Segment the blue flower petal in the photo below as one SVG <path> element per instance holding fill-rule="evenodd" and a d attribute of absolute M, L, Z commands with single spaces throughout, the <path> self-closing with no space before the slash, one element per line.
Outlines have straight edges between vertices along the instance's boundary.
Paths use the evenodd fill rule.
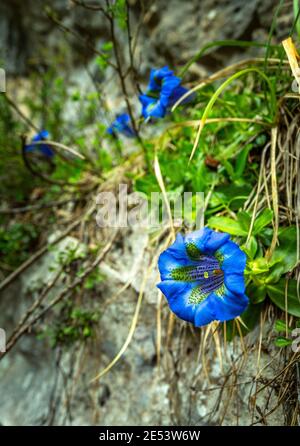
<path fill-rule="evenodd" d="M 167 111 L 165 107 L 163 107 L 160 101 L 155 98 L 142 94 L 139 97 L 139 99 L 142 104 L 142 114 L 144 118 L 154 117 L 159 118 L 160 118 L 164 117 Z"/>
<path fill-rule="evenodd" d="M 204 300 L 201 304 L 198 305 L 195 316 L 195 326 L 199 327 L 205 325 L 206 325 L 213 321 L 217 319 L 217 318 L 214 307 L 214 303 L 209 296 L 208 298 Z"/>
<path fill-rule="evenodd" d="M 150 79 L 147 90 L 152 91 L 160 91 L 161 87 L 161 83 L 163 79 L 167 76 L 172 76 L 174 72 L 167 67 L 169 66 L 165 66 L 160 69 L 151 69 L 150 74 Z"/>
<path fill-rule="evenodd" d="M 188 89 L 180 85 L 176 88 L 175 88 L 171 95 L 169 99 L 170 106 L 173 106 L 183 95 L 189 91 Z M 184 104 L 193 100 L 195 95 L 190 95 L 182 101 L 182 104 Z"/>
<path fill-rule="evenodd" d="M 49 132 L 46 130 L 44 129 L 42 130 L 31 139 L 33 140 L 31 141 L 36 142 L 49 138 Z"/>
<path fill-rule="evenodd" d="M 227 288 L 233 293 L 234 293 L 238 295 L 240 294 L 244 294 L 245 290 L 245 285 L 244 278 L 243 274 L 229 273 L 225 273 L 224 276 L 224 283 Z"/>
<path fill-rule="evenodd" d="M 162 105 L 162 106 L 166 107 L 166 108 L 171 106 L 172 105 L 170 99 L 170 98 L 172 94 L 180 84 L 180 79 L 174 76 L 170 76 L 163 79 L 162 83 L 162 87 L 160 95 L 160 101 Z"/>
<path fill-rule="evenodd" d="M 188 256 L 187 254 L 183 236 L 180 234 L 178 234 L 174 243 L 166 250 L 161 254 L 158 261 L 158 265 L 161 276 L 161 280 L 171 279 L 172 277 L 171 273 L 175 268 L 179 268 L 183 266 L 197 264 L 197 262 L 193 262 Z"/>
<path fill-rule="evenodd" d="M 149 115 L 147 111 L 148 109 L 149 104 L 150 106 L 156 103 L 157 101 L 155 98 L 148 96 L 145 94 L 140 94 L 139 97 L 139 101 L 141 102 L 142 106 L 142 114 L 145 119 L 149 117 Z"/>
<path fill-rule="evenodd" d="M 248 305 L 249 301 L 248 297 L 244 294 L 236 295 L 226 288 L 223 298 L 219 296 L 214 293 L 211 294 L 209 298 L 213 304 L 215 312 L 216 319 L 220 321 L 225 321 L 234 319 L 245 311 Z"/>
<path fill-rule="evenodd" d="M 164 117 L 171 106 L 184 94 L 188 91 L 188 90 L 180 85 L 181 79 L 175 76 L 172 70 L 171 70 L 166 66 L 160 69 L 152 69 L 150 73 L 150 80 L 147 88 L 146 95 L 140 95 L 139 98 L 142 104 L 142 113 L 145 118 L 151 117 L 160 118 Z M 192 98 L 187 98 L 187 103 L 190 99 Z M 159 95 L 159 97 L 154 97 Z"/>
<path fill-rule="evenodd" d="M 48 144 L 44 143 L 46 144 L 29 144 L 25 146 L 25 151 L 28 152 L 39 151 L 45 155 L 46 157 L 51 158 L 53 157 L 55 153 Z M 34 136 L 31 141 L 32 143 L 39 142 L 45 140 L 50 137 L 49 136 L 49 132 L 46 130 L 42 130 Z"/>
<path fill-rule="evenodd" d="M 240 248 L 237 244 L 231 241 L 229 241 L 219 248 L 218 249 L 218 254 L 222 258 L 221 263 L 222 270 L 226 273 L 243 273 L 245 269 L 246 265 L 246 255 Z"/>
<path fill-rule="evenodd" d="M 193 244 L 199 249 L 201 253 L 206 254 L 214 254 L 216 250 L 217 250 L 229 240 L 230 235 L 226 233 L 216 232 L 206 227 L 202 229 L 188 234 L 185 238 L 186 244 Z"/>
<path fill-rule="evenodd" d="M 195 284 L 182 282 L 178 282 L 171 280 L 166 280 L 157 285 L 166 297 L 168 301 L 170 308 L 177 316 L 186 321 L 191 322 L 197 327 L 205 325 L 215 320 L 224 321 L 231 320 L 243 313 L 247 308 L 249 301 L 246 295 L 242 294 L 238 296 L 226 289 L 223 298 L 212 292 L 204 301 L 197 305 L 189 303 L 189 299 L 192 291 L 196 288 Z"/>
<path fill-rule="evenodd" d="M 115 120 L 111 125 L 111 126 L 107 128 L 107 133 L 116 136 L 116 133 L 120 133 L 125 135 L 127 137 L 132 138 L 136 136 L 136 134 L 130 124 L 131 120 L 128 114 L 124 113 L 119 115 L 118 115 Z"/>
<path fill-rule="evenodd" d="M 189 303 L 189 299 L 192 291 L 195 287 L 194 283 L 179 282 L 172 280 L 165 280 L 157 285 L 157 286 L 162 292 L 166 297 L 171 310 L 180 318 L 186 321 L 194 323 L 195 321 L 195 316 L 197 308 L 197 305 Z"/>
<path fill-rule="evenodd" d="M 50 147 L 49 145 L 45 145 L 43 144 L 39 146 L 39 150 L 47 157 L 52 158 L 54 156 L 54 152 Z"/>
<path fill-rule="evenodd" d="M 157 101 L 155 104 L 151 104 L 151 105 L 147 107 L 146 114 L 145 118 L 146 117 L 162 118 L 166 115 L 167 111 L 166 107 L 162 105 L 161 101 Z"/>

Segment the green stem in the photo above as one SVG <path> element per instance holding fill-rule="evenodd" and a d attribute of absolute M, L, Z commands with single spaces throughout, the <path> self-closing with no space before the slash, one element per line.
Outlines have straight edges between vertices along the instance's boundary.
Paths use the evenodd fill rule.
<path fill-rule="evenodd" d="M 292 28 L 291 35 L 294 31 L 294 29 L 296 29 L 298 36 L 299 40 L 300 38 L 300 22 L 299 18 L 300 12 L 299 4 L 299 0 L 293 0 L 294 21 L 294 23 Z"/>

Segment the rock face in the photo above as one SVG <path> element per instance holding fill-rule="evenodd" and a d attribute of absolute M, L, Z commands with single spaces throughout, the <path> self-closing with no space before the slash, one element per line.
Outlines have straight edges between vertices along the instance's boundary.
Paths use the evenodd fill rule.
<path fill-rule="evenodd" d="M 215 0 L 181 2 L 180 0 L 175 0 L 168 2 L 160 1 L 154 3 L 149 12 L 150 16 L 148 24 L 146 22 L 146 31 L 150 37 L 142 45 L 146 44 L 147 52 L 150 56 L 150 62 L 155 65 L 157 62 L 157 56 L 160 59 L 167 58 L 172 65 L 179 61 L 185 61 L 190 58 L 206 44 L 215 40 L 236 39 L 243 37 L 248 40 L 251 40 L 252 30 L 268 25 L 260 23 L 256 16 L 256 12 L 259 4 L 259 0 L 248 2 L 237 0 L 230 1 L 226 0 L 214 1 Z M 151 17 L 157 17 L 157 23 L 151 30 Z M 273 2 L 269 2 L 271 7 Z"/>
<path fill-rule="evenodd" d="M 158 0 L 145 2 L 145 13 L 142 12 L 141 3 L 136 0 L 131 0 L 133 28 L 143 16 L 138 45 L 138 53 L 137 57 L 142 74 L 152 66 L 157 66 L 168 63 L 173 66 L 186 61 L 191 57 L 204 45 L 214 40 L 239 39 L 250 40 L 259 36 L 258 40 L 265 42 L 272 18 L 273 10 L 277 4 L 277 0 L 255 0 L 248 2 L 241 0 L 192 0 L 184 2 L 180 0 Z M 46 63 L 46 51 L 56 52 L 63 42 L 63 33 L 49 17 L 44 0 L 13 0 L 0 3 L 0 56 L 4 60 L 7 73 L 13 75 L 24 75 L 30 66 L 39 67 Z M 106 39 L 108 34 L 107 25 L 100 12 L 89 11 L 67 0 L 53 0 L 50 7 L 62 24 L 76 32 L 78 37 L 71 36 L 67 39 L 73 51 L 68 51 L 67 58 L 78 65 L 90 57 L 87 42 L 96 46 L 101 40 Z M 216 52 L 213 48 L 210 52 L 213 56 L 204 58 L 201 62 L 215 68 L 218 59 L 221 65 L 224 61 L 228 62 L 228 56 L 237 52 L 229 49 Z M 283 10 L 279 34 L 285 35 L 289 28 L 292 7 L 288 10 Z M 125 39 L 120 30 L 121 43 Z"/>

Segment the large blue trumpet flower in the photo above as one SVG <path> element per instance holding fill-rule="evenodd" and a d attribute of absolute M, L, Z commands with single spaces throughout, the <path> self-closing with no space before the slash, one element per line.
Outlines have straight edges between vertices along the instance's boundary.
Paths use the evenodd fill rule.
<path fill-rule="evenodd" d="M 135 132 L 131 126 L 131 121 L 129 115 L 125 113 L 121 114 L 119 114 L 111 125 L 111 126 L 107 128 L 107 133 L 111 134 L 112 135 L 117 136 L 117 133 L 120 133 L 124 135 L 129 138 L 132 138 L 136 136 Z"/>
<path fill-rule="evenodd" d="M 175 76 L 172 70 L 171 70 L 166 66 L 160 69 L 152 69 L 150 73 L 150 80 L 145 94 L 140 94 L 139 99 L 142 104 L 142 113 L 145 118 L 153 117 L 157 118 L 161 118 L 165 116 L 169 108 L 173 106 L 179 98 L 183 96 L 188 90 L 181 86 L 181 79 Z"/>
<path fill-rule="evenodd" d="M 48 139 L 49 137 L 49 132 L 46 130 L 42 130 L 34 136 L 31 141 L 31 143 L 26 145 L 25 147 L 25 151 L 28 152 L 38 151 L 44 155 L 49 158 L 51 158 L 54 156 L 54 152 L 51 148 L 49 144 L 34 144 L 34 143 L 43 141 Z"/>
<path fill-rule="evenodd" d="M 185 236 L 178 234 L 174 243 L 160 255 L 158 265 L 161 277 L 161 281 L 157 286 L 167 298 L 170 308 L 178 317 L 197 326 L 205 325 L 215 320 L 220 321 L 225 321 L 233 319 L 241 314 L 246 308 L 248 304 L 248 298 L 245 294 L 244 273 L 246 262 L 246 256 L 236 243 L 230 240 L 229 234 L 214 231 L 205 227 L 205 228 L 191 233 Z"/>

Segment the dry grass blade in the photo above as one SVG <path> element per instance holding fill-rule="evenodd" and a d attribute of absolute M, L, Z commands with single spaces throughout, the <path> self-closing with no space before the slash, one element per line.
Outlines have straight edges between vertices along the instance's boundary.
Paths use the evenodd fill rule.
<path fill-rule="evenodd" d="M 116 356 L 113 359 L 104 369 L 91 380 L 91 382 L 95 382 L 101 378 L 110 371 L 113 367 L 120 359 L 123 355 L 127 349 L 131 342 L 137 325 L 140 311 L 147 281 L 153 269 L 154 265 L 157 261 L 158 254 L 160 253 L 156 253 L 153 258 L 149 266 L 146 270 L 144 274 L 139 293 L 136 305 L 134 314 L 131 322 L 129 331 L 126 339 L 123 345 Z M 169 242 L 169 240 L 166 241 Z"/>
<path fill-rule="evenodd" d="M 272 240 L 271 245 L 269 249 L 267 254 L 268 258 L 270 258 L 276 246 L 277 242 L 279 222 L 278 196 L 277 182 L 276 163 L 276 151 L 278 132 L 278 127 L 272 129 L 271 138 L 271 176 L 272 196 L 274 216 L 274 228 Z"/>
<path fill-rule="evenodd" d="M 98 380 L 110 371 L 115 364 L 116 364 L 123 355 L 127 349 L 133 337 L 138 320 L 139 315 L 145 288 L 146 283 L 149 273 L 149 269 L 144 276 L 137 302 L 133 318 L 130 327 L 128 335 L 122 347 L 118 353 L 108 365 L 98 374 L 90 382 L 94 382 Z"/>
<path fill-rule="evenodd" d="M 154 162 L 154 170 L 160 189 L 161 189 L 165 205 L 167 210 L 169 221 L 171 231 L 173 240 L 175 240 L 175 230 L 174 228 L 172 214 L 169 200 L 167 194 L 162 175 L 157 155 L 155 155 Z"/>
<path fill-rule="evenodd" d="M 289 37 L 289 38 L 283 41 L 282 44 L 284 48 L 287 55 L 290 66 L 297 85 L 299 93 L 300 93 L 300 69 L 298 63 L 298 59 L 299 61 L 300 57 L 293 42 L 291 37 Z"/>

